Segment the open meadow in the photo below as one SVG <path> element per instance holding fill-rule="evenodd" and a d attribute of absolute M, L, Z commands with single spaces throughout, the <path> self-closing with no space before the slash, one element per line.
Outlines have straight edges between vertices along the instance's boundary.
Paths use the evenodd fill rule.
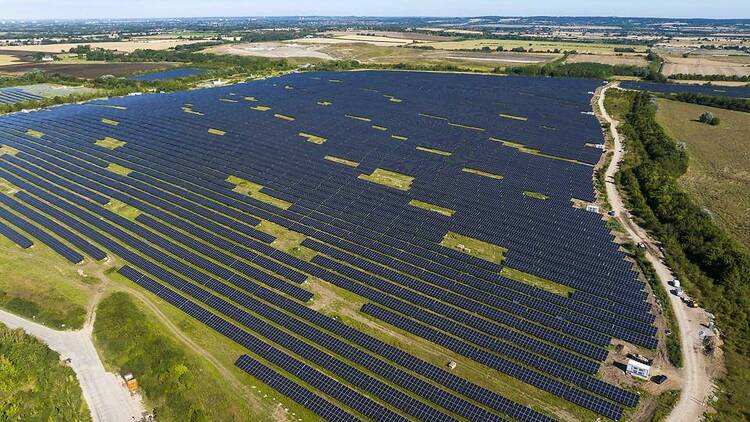
<path fill-rule="evenodd" d="M 750 248 L 750 222 L 747 217 L 750 212 L 750 113 L 739 112 L 668 100 L 660 99 L 657 117 L 658 121 L 676 141 L 686 143 L 690 159 L 689 170 L 679 180 L 682 186 L 692 194 L 714 217 L 717 223 L 731 233 L 747 247 Z M 716 127 L 697 122 L 697 118 L 705 111 L 709 111 L 721 119 L 721 123 Z"/>

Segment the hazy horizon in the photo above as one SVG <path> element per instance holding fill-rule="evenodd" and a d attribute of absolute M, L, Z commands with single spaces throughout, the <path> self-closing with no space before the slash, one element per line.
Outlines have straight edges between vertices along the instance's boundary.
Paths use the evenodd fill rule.
<path fill-rule="evenodd" d="M 750 1 L 718 0 L 706 7 L 706 3 L 666 0 L 657 2 L 641 0 L 613 4 L 592 0 L 574 0 L 562 3 L 539 0 L 528 0 L 521 3 L 513 1 L 469 0 L 463 2 L 418 0 L 410 1 L 382 0 L 378 2 L 368 2 L 345 0 L 331 0 L 324 2 L 308 0 L 278 0 L 270 2 L 215 0 L 210 2 L 193 0 L 146 1 L 140 0 L 125 2 L 110 0 L 97 1 L 94 6 L 83 0 L 0 0 L 0 20 L 95 19 L 226 17 L 354 16 L 367 17 L 465 17 L 488 16 L 541 16 L 596 17 L 668 18 L 681 19 L 705 18 L 714 19 L 750 19 Z"/>

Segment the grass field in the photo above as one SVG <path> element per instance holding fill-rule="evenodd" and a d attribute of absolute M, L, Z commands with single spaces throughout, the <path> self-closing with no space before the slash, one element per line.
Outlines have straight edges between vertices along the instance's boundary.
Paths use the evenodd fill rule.
<path fill-rule="evenodd" d="M 60 356 L 38 340 L 20 330 L 11 330 L 0 323 L 0 421 L 73 421 L 82 422 L 91 420 L 90 414 L 83 397 L 80 386 L 72 369 L 60 362 Z"/>
<path fill-rule="evenodd" d="M 484 47 L 495 49 L 500 46 L 507 50 L 519 47 L 536 51 L 558 50 L 574 50 L 580 53 L 605 54 L 615 54 L 614 48 L 619 47 L 633 47 L 639 53 L 645 53 L 647 48 L 645 45 L 624 45 L 601 43 L 584 43 L 557 41 L 504 40 L 500 39 L 479 39 L 473 40 L 422 43 L 422 45 L 429 46 L 438 49 L 456 50 L 465 49 L 480 49 Z"/>
<path fill-rule="evenodd" d="M 667 130 L 668 134 L 678 141 L 686 143 L 690 158 L 690 165 L 688 171 L 680 180 L 681 185 L 688 191 L 714 216 L 717 223 L 750 248 L 750 222 L 747 217 L 750 207 L 750 118 L 750 114 L 661 99 L 657 116 L 658 123 Z M 708 110 L 721 119 L 720 126 L 710 126 L 696 121 L 700 114 Z"/>
<path fill-rule="evenodd" d="M 67 328 L 80 328 L 84 324 L 87 303 L 95 290 L 96 279 L 80 275 L 71 264 L 45 246 L 36 245 L 26 251 L 22 249 L 0 235 L 0 307 L 8 311 L 59 330 L 63 325 Z"/>

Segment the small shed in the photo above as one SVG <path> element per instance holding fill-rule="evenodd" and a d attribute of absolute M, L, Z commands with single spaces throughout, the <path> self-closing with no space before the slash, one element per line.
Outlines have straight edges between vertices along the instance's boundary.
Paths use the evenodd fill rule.
<path fill-rule="evenodd" d="M 627 365 L 626 372 L 627 374 L 645 379 L 649 379 L 650 372 L 651 366 L 640 362 L 636 360 L 630 359 Z"/>
<path fill-rule="evenodd" d="M 587 204 L 586 207 L 586 211 L 594 213 L 599 213 L 600 209 L 598 205 L 594 204 Z"/>

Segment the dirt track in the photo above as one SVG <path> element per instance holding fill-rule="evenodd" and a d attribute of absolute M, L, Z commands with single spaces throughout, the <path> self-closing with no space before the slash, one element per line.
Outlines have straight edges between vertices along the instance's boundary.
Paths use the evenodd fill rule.
<path fill-rule="evenodd" d="M 709 374 L 709 366 L 701 347 L 699 333 L 708 330 L 702 325 L 706 319 L 705 311 L 700 308 L 688 308 L 677 296 L 669 294 L 670 303 L 674 311 L 680 331 L 683 360 L 681 393 L 679 401 L 666 420 L 668 422 L 699 421 L 706 410 L 706 402 L 714 387 Z M 609 202 L 616 214 L 617 219 L 634 242 L 641 242 L 646 246 L 645 255 L 656 271 L 659 278 L 665 289 L 670 290 L 668 282 L 674 278 L 670 270 L 662 261 L 663 257 L 659 249 L 645 231 L 631 219 L 614 182 L 614 177 L 619 168 L 624 152 L 621 138 L 617 130 L 618 122 L 607 113 L 604 106 L 604 99 L 607 90 L 616 87 L 616 83 L 603 88 L 598 99 L 598 106 L 604 119 L 610 123 L 610 130 L 614 143 L 614 150 L 611 162 L 606 172 L 606 189 Z"/>

